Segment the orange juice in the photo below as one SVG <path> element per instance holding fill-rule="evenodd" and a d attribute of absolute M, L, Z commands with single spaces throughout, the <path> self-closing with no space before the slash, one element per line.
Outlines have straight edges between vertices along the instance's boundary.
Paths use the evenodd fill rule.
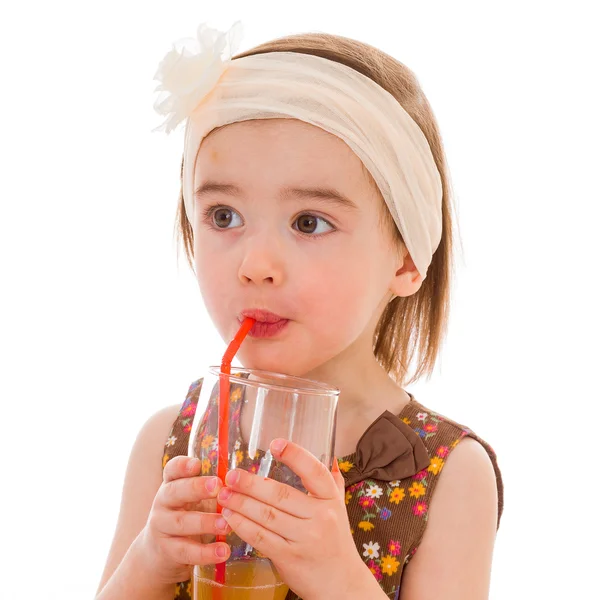
<path fill-rule="evenodd" d="M 266 559 L 243 559 L 226 562 L 226 577 L 225 584 L 221 585 L 215 582 L 215 565 L 195 566 L 193 586 L 194 591 L 193 600 L 284 600 L 289 590 L 288 586 L 282 582 L 271 562 Z"/>

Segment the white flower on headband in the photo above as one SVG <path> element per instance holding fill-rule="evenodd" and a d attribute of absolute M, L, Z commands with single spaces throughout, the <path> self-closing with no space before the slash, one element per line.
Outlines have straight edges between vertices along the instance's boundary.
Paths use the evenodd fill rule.
<path fill-rule="evenodd" d="M 174 43 L 174 47 L 161 61 L 153 79 L 161 81 L 154 91 L 161 92 L 153 108 L 160 114 L 168 117 L 155 131 L 164 131 L 168 134 L 192 112 L 213 88 L 227 67 L 232 56 L 239 47 L 243 30 L 241 22 L 237 22 L 225 33 L 209 27 L 203 23 L 199 25 L 196 38 L 184 38 Z M 168 92 L 168 96 L 164 97 L 164 92 Z"/>

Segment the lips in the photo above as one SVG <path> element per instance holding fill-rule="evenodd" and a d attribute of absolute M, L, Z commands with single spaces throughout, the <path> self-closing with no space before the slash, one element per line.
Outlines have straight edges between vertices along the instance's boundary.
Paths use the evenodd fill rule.
<path fill-rule="evenodd" d="M 247 317 L 250 317 L 261 323 L 267 323 L 274 324 L 288 319 L 275 314 L 268 311 L 257 309 L 253 309 L 251 310 L 246 310 L 241 313 L 242 320 Z"/>
<path fill-rule="evenodd" d="M 290 320 L 265 310 L 255 309 L 242 311 L 240 321 L 242 321 L 249 316 L 256 320 L 248 335 L 255 338 L 269 338 L 277 335 L 289 324 Z"/>

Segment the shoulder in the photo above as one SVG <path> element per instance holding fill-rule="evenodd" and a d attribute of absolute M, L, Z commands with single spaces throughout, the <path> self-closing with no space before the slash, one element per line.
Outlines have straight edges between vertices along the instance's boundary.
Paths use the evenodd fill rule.
<path fill-rule="evenodd" d="M 183 403 L 175 403 L 159 410 L 150 416 L 145 422 L 139 431 L 136 440 L 136 444 L 147 444 L 151 446 L 153 441 L 155 444 L 155 448 L 159 449 L 161 454 L 162 447 L 167 441 L 170 431 L 182 408 Z"/>
<path fill-rule="evenodd" d="M 423 440 L 431 458 L 430 474 L 432 478 L 428 497 L 428 518 L 415 551 L 405 570 L 404 584 L 401 590 L 400 600 L 422 600 L 428 598 L 433 589 L 437 589 L 439 599 L 486 599 L 488 595 L 493 550 L 502 502 L 502 485 L 493 449 L 466 427 L 420 405 L 416 415 L 411 415 L 410 425 Z"/>
<path fill-rule="evenodd" d="M 438 504 L 440 509 L 447 509 L 451 511 L 459 505 L 463 504 L 469 498 L 469 505 L 486 506 L 494 515 L 495 525 L 497 517 L 497 489 L 495 471 L 488 452 L 481 443 L 470 437 L 464 437 L 447 459 L 445 468 L 442 472 L 432 500 L 432 510 Z"/>
<path fill-rule="evenodd" d="M 172 429 L 183 405 L 177 403 L 162 408 L 150 416 L 141 427 L 137 435 L 130 454 L 128 471 L 140 477 L 145 473 L 143 466 L 150 466 L 150 471 L 157 475 L 153 465 L 162 465 L 162 450 L 168 446 L 170 442 Z M 161 467 L 159 476 L 161 480 Z"/>
<path fill-rule="evenodd" d="M 500 523 L 504 500 L 504 489 L 502 477 L 495 452 L 491 445 L 475 433 L 472 429 L 428 408 L 414 400 L 405 412 L 405 421 L 421 439 L 428 452 L 431 462 L 427 470 L 432 477 L 429 482 L 435 483 L 442 479 L 443 472 L 447 472 L 446 480 L 454 477 L 454 471 L 464 472 L 468 473 L 470 469 L 479 469 L 489 477 L 492 477 L 497 497 L 497 528 Z M 436 487 L 432 485 L 431 489 L 434 494 Z M 451 475 L 448 470 L 452 471 Z"/>
<path fill-rule="evenodd" d="M 455 599 L 484 600 L 488 598 L 494 544 L 496 536 L 497 516 L 497 491 L 494 471 L 487 452 L 480 443 L 471 438 L 465 438 L 448 458 L 446 467 L 442 472 L 429 509 L 428 523 L 421 544 L 405 570 L 404 584 L 400 600 L 421 600 L 431 598 L 432 590 L 437 588 L 439 600 Z"/>
<path fill-rule="evenodd" d="M 156 471 L 153 465 L 159 465 L 157 476 L 161 480 L 163 466 L 170 456 L 176 454 L 184 454 L 180 448 L 174 448 L 177 438 L 184 442 L 191 428 L 186 425 L 191 422 L 195 407 L 199 394 L 202 380 L 200 379 L 191 383 L 185 396 L 184 402 L 169 405 L 159 410 L 149 417 L 143 425 L 138 433 L 130 455 L 128 470 L 134 473 L 139 473 L 143 472 L 142 465 L 149 466 L 152 480 L 156 477 Z"/>

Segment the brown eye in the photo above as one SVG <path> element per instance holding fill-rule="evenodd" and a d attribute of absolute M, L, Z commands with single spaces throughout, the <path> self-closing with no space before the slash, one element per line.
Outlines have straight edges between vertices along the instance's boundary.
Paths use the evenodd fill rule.
<path fill-rule="evenodd" d="M 213 217 L 216 226 L 220 228 L 225 228 L 231 223 L 232 219 L 232 211 L 226 208 L 224 208 L 215 210 Z"/>
<path fill-rule="evenodd" d="M 323 218 L 308 214 L 305 214 L 298 217 L 295 222 L 299 231 L 305 234 L 318 236 L 335 229 L 330 223 Z M 328 229 L 322 230 L 322 225 L 328 226 Z M 318 231 L 319 226 L 321 230 Z"/>
<path fill-rule="evenodd" d="M 317 226 L 318 218 L 311 215 L 303 215 L 298 218 L 296 222 L 299 230 L 303 233 L 307 233 L 309 234 L 314 233 Z"/>

